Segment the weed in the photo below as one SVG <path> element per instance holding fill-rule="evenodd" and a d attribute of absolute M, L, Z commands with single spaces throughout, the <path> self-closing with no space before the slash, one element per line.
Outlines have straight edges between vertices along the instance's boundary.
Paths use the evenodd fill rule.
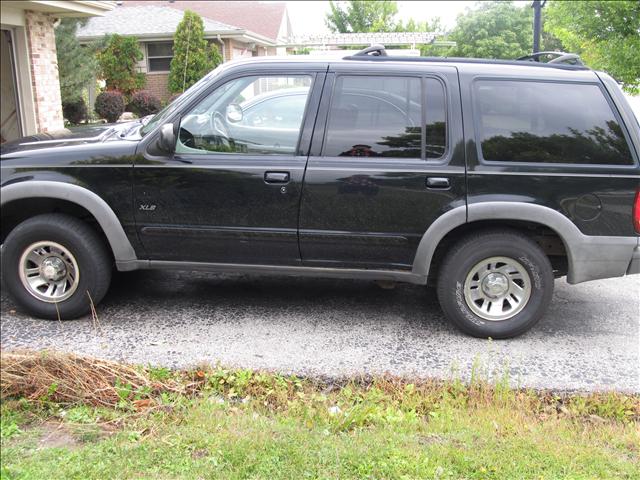
<path fill-rule="evenodd" d="M 475 367 L 473 382 L 403 379 L 391 377 L 349 379 L 332 383 L 322 383 L 293 376 L 206 366 L 176 372 L 160 368 L 132 368 L 97 364 L 107 372 L 123 371 L 125 375 L 109 377 L 117 401 L 109 400 L 108 407 L 94 407 L 95 392 L 77 391 L 72 398 L 64 372 L 83 375 L 79 368 L 91 369 L 91 362 L 74 357 L 73 368 L 61 368 L 68 364 L 57 354 L 47 354 L 37 362 L 54 362 L 56 369 L 45 369 L 46 381 L 32 380 L 41 387 L 17 401 L 24 384 L 17 378 L 3 379 L 2 430 L 2 478 L 48 478 L 53 471 L 60 478 L 107 478 L 115 473 L 122 478 L 468 478 L 480 479 L 529 478 L 634 478 L 638 469 L 638 423 L 640 419 L 640 398 L 616 393 L 568 395 L 510 388 L 507 364 L 493 384 L 481 366 Z M 74 450 L 59 448 L 55 454 L 28 446 L 28 434 L 38 423 L 54 415 L 61 419 L 63 427 L 82 443 L 73 445 Z M 103 428 L 107 424 L 117 432 L 107 437 Z"/>
<path fill-rule="evenodd" d="M 147 368 L 150 379 L 154 381 L 163 381 L 167 380 L 171 378 L 173 374 L 171 370 L 165 367 L 154 367 L 150 365 Z"/>

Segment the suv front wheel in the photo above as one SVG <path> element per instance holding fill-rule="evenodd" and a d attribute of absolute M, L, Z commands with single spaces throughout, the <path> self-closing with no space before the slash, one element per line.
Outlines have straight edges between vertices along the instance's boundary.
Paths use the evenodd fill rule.
<path fill-rule="evenodd" d="M 112 268 L 111 258 L 105 244 L 96 231 L 80 219 L 62 214 L 55 213 L 35 216 L 16 226 L 7 237 L 3 245 L 2 275 L 6 288 L 16 303 L 30 314 L 41 318 L 66 320 L 79 317 L 89 312 L 104 296 L 110 283 Z"/>
<path fill-rule="evenodd" d="M 554 283 L 553 271 L 548 258 L 533 240 L 515 231 L 501 230 L 473 234 L 463 239 L 449 251 L 440 269 L 438 281 L 438 298 L 447 318 L 464 332 L 476 337 L 507 338 L 519 335 L 531 328 L 542 317 L 552 298 Z"/>

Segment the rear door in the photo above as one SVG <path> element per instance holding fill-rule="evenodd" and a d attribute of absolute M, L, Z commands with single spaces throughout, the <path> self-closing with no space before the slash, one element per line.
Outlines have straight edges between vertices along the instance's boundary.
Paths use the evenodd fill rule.
<path fill-rule="evenodd" d="M 331 65 L 323 93 L 302 193 L 299 230 L 301 257 L 304 265 L 355 268 L 410 269 L 421 237 L 433 221 L 450 209 L 465 205 L 465 165 L 457 72 L 454 67 L 416 64 L 388 65 L 364 62 Z"/>

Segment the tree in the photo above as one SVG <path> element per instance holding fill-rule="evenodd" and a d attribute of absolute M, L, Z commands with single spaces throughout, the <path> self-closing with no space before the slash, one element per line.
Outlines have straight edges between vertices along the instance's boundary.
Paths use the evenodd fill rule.
<path fill-rule="evenodd" d="M 353 0 L 349 1 L 341 1 L 337 2 L 329 1 L 331 12 L 326 15 L 326 25 L 332 32 L 341 33 L 376 32 L 391 32 L 396 31 L 397 24 L 394 18 L 397 13 L 397 4 L 395 1 L 383 0 L 379 1 L 365 0 Z"/>
<path fill-rule="evenodd" d="M 175 32 L 173 50 L 174 56 L 171 62 L 168 84 L 171 93 L 181 93 L 195 83 L 211 70 L 223 61 L 218 49 L 215 44 L 209 45 L 204 36 L 204 26 L 202 18 L 195 12 L 186 10 L 182 19 Z"/>
<path fill-rule="evenodd" d="M 480 3 L 476 9 L 467 9 L 465 13 L 458 16 L 456 25 L 452 31 L 449 38 L 458 44 L 446 54 L 451 56 L 504 59 L 513 59 L 531 52 L 532 47 L 533 29 L 532 24 L 533 18 L 532 9 L 527 7 L 517 7 L 512 2 L 500 1 Z"/>
<path fill-rule="evenodd" d="M 93 45 L 81 46 L 76 37 L 76 29 L 84 21 L 65 17 L 55 29 L 55 36 L 62 105 L 78 103 L 82 98 L 82 92 L 90 83 L 94 81 L 98 70 L 98 65 L 95 55 L 95 49 Z"/>
<path fill-rule="evenodd" d="M 438 37 L 444 33 L 444 28 L 440 17 L 433 17 L 432 19 L 421 22 L 416 22 L 412 19 L 409 19 L 405 26 L 400 21 L 396 28 L 396 31 L 401 32 L 427 32 L 436 34 Z M 421 44 L 418 46 L 421 56 L 435 56 L 444 55 L 449 48 L 428 43 L 430 44 Z"/>
<path fill-rule="evenodd" d="M 116 34 L 114 34 L 107 38 L 106 47 L 102 51 L 98 53 L 98 60 L 102 76 L 106 82 L 106 86 L 107 90 L 116 90 L 122 92 L 128 99 L 133 92 L 144 87 L 146 81 L 144 73 L 138 72 L 138 62 L 143 59 L 143 54 L 140 48 L 136 37 L 126 37 Z"/>
<path fill-rule="evenodd" d="M 623 83 L 623 88 L 631 93 L 640 93 L 640 1 L 609 1 L 595 0 L 590 2 L 576 1 L 552 1 L 543 12 L 547 19 L 546 26 L 548 30 L 561 40 L 567 50 L 580 54 L 583 60 L 592 67 L 606 71 Z"/>

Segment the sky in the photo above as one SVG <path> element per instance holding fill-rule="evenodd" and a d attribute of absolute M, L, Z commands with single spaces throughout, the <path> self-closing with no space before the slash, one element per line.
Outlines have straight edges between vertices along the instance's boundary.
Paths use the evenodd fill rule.
<path fill-rule="evenodd" d="M 454 26 L 457 15 L 464 12 L 467 7 L 472 7 L 477 1 L 453 1 L 398 1 L 398 13 L 397 17 L 405 22 L 411 18 L 417 21 L 423 21 L 437 16 L 441 18 L 443 26 L 448 30 Z M 296 0 L 298 1 L 286 1 L 294 35 L 300 35 L 329 33 L 324 20 L 326 15 L 330 10 L 328 1 L 310 1 Z M 531 5 L 531 0 L 515 2 L 523 7 Z"/>

